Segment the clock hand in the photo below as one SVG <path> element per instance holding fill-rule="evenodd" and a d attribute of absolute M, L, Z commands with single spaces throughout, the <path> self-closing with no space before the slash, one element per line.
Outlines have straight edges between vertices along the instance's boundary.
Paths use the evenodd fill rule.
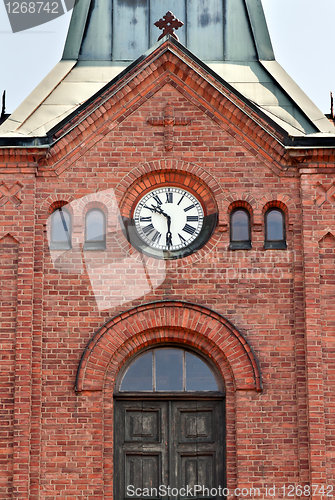
<path fill-rule="evenodd" d="M 151 205 L 153 209 L 156 213 L 160 214 L 167 218 L 169 218 L 169 215 L 167 214 L 158 206 Z"/>
<path fill-rule="evenodd" d="M 156 212 L 155 208 L 157 208 L 152 205 L 152 207 L 150 207 L 146 205 L 144 205 L 143 208 L 147 208 L 148 209 L 152 212 Z"/>
<path fill-rule="evenodd" d="M 172 246 L 172 234 L 170 230 L 171 226 L 171 217 L 167 214 L 158 206 L 151 205 L 153 210 L 157 213 L 167 218 L 167 230 L 168 228 L 166 235 L 166 244 L 168 247 Z"/>
<path fill-rule="evenodd" d="M 168 216 L 167 221 L 167 226 L 168 230 L 166 234 L 166 244 L 168 247 L 172 246 L 172 234 L 170 230 L 171 228 L 171 218 L 172 217 Z"/>

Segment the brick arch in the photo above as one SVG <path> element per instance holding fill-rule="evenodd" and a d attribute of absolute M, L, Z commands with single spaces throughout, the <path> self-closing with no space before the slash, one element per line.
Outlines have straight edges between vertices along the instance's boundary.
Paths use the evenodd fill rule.
<path fill-rule="evenodd" d="M 287 227 L 292 223 L 292 218 L 296 208 L 295 204 L 289 196 L 285 195 L 277 194 L 279 195 L 265 195 L 259 200 L 260 214 L 263 219 L 264 215 L 269 208 L 278 208 L 282 210 L 285 214 Z"/>
<path fill-rule="evenodd" d="M 266 212 L 271 208 L 276 208 L 280 209 L 288 218 L 288 209 L 286 205 L 282 202 L 278 200 L 274 200 L 267 202 L 262 208 L 262 213 L 264 216 Z"/>
<path fill-rule="evenodd" d="M 92 201 L 88 203 L 87 203 L 82 211 L 82 219 L 83 223 L 88 212 L 94 209 L 100 210 L 107 218 L 108 216 L 108 209 L 105 203 L 104 203 L 100 201 Z"/>
<path fill-rule="evenodd" d="M 41 211 L 45 213 L 44 214 L 45 218 L 46 218 L 56 209 L 71 203 L 71 202 L 75 200 L 74 195 L 55 194 L 50 196 L 44 200 L 41 206 Z"/>
<path fill-rule="evenodd" d="M 181 342 L 185 344 L 190 344 L 199 349 L 206 355 L 212 358 L 223 374 L 223 364 L 227 362 L 235 390 L 261 390 L 261 375 L 256 359 L 247 341 L 233 325 L 223 317 L 207 308 L 193 304 L 179 301 L 164 301 L 142 305 L 115 317 L 102 327 L 88 344 L 81 359 L 78 369 L 75 390 L 81 392 L 87 390 L 92 391 L 102 391 L 106 383 L 110 385 L 115 378 L 117 371 L 130 355 L 139 349 L 154 342 L 165 341 Z"/>
<path fill-rule="evenodd" d="M 254 216 L 254 212 L 252 206 L 252 205 L 245 201 L 241 200 L 236 200 L 238 201 L 233 202 L 229 205 L 227 213 L 228 214 L 229 226 L 230 224 L 230 218 L 233 210 L 237 209 L 238 208 L 243 208 L 247 211 L 249 215 L 250 224 L 252 227 Z"/>
<path fill-rule="evenodd" d="M 230 214 L 233 209 L 239 207 L 245 208 L 249 211 L 251 218 L 253 221 L 254 214 L 257 210 L 257 201 L 253 196 L 248 193 L 244 193 L 242 194 L 230 195 L 224 199 L 221 206 L 220 215 L 220 224 L 229 225 L 230 221 Z"/>
<path fill-rule="evenodd" d="M 72 204 L 74 208 L 75 216 L 74 224 L 75 228 L 75 232 L 84 234 L 85 230 L 85 218 L 89 210 L 96 208 L 101 210 L 105 214 L 106 230 L 112 231 L 115 229 L 116 221 L 119 213 L 115 198 L 113 189 L 108 189 L 89 194 L 74 201 L 76 202 Z"/>
<path fill-rule="evenodd" d="M 236 208 L 244 208 L 249 211 L 250 215 L 253 215 L 253 208 L 251 204 L 243 200 L 238 200 L 231 203 L 228 208 L 228 214 L 230 215 L 231 212 Z"/>
<path fill-rule="evenodd" d="M 156 328 L 140 333 L 129 339 L 115 352 L 110 361 L 104 380 L 104 387 L 105 397 L 109 398 L 113 397 L 115 385 L 118 374 L 125 363 L 135 354 L 144 348 L 153 347 L 158 347 L 166 345 L 175 345 L 184 348 L 189 347 L 201 352 L 206 357 L 212 360 L 212 361 L 231 392 L 234 388 L 233 375 L 223 353 L 213 340 L 193 330 L 186 329 L 163 327 L 165 328 Z"/>
<path fill-rule="evenodd" d="M 169 172 L 181 172 L 197 178 L 208 187 L 218 205 L 224 194 L 221 187 L 210 173 L 201 166 L 181 160 L 170 158 L 172 159 L 159 159 L 144 163 L 132 169 L 121 181 L 115 189 L 115 194 L 119 203 L 122 200 L 125 194 L 130 187 L 141 179 L 156 173 L 158 174 L 163 171 Z"/>

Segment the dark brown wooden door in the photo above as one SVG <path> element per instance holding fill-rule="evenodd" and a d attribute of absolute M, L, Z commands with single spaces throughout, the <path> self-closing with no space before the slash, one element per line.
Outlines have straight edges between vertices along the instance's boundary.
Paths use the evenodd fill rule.
<path fill-rule="evenodd" d="M 147 487 L 151 493 L 155 487 L 159 493 L 159 485 L 170 486 L 170 491 L 188 487 L 193 489 L 196 484 L 208 489 L 224 487 L 225 456 L 224 451 L 224 407 L 223 400 L 177 400 L 148 401 L 115 400 L 114 499 L 119 500 L 131 498 L 148 498 L 148 494 L 140 496 L 133 495 L 135 489 L 143 491 Z M 182 498 L 220 498 L 209 494 L 204 490 L 206 495 L 200 494 Z M 170 494 L 165 496 L 149 496 L 149 498 L 165 498 L 173 499 L 182 497 Z"/>

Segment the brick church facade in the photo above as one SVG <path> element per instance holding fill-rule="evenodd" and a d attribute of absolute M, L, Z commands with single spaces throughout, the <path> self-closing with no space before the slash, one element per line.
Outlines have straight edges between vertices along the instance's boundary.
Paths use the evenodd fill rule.
<path fill-rule="evenodd" d="M 211 58 L 192 51 L 193 27 L 189 26 L 188 45 L 170 35 L 147 47 L 117 71 L 117 63 L 98 62 L 99 39 L 95 46 L 99 1 L 90 10 L 83 1 L 76 5 L 57 79 L 46 81 L 46 95 L 41 97 L 41 88 L 29 98 L 27 115 L 17 111 L 0 126 L 1 293 L 0 434 L 0 500 L 111 499 L 132 498 L 115 489 L 120 477 L 136 479 L 144 487 L 154 484 L 144 470 L 146 455 L 151 457 L 158 484 L 165 480 L 182 487 L 188 483 L 227 488 L 229 498 L 322 498 L 334 495 L 335 445 L 334 387 L 335 369 L 335 218 L 335 130 L 328 120 L 310 109 L 294 86 L 285 89 L 272 65 L 276 60 L 260 55 L 264 38 L 262 12 L 239 0 L 253 41 L 254 57 L 221 59 L 226 76 L 236 65 L 257 75 L 239 86 L 206 62 Z M 209 368 L 217 383 L 217 391 L 187 390 L 188 367 L 183 389 L 132 391 L 122 396 L 122 377 L 137 359 L 163 348 L 192 354 Z M 174 470 L 170 460 L 163 478 L 164 451 L 150 452 L 150 432 L 146 438 L 144 407 L 163 415 L 166 401 L 194 414 L 196 448 L 181 452 Z M 278 97 L 280 90 L 289 104 L 276 100 L 271 110 L 246 94 L 249 87 L 257 95 L 256 83 Z M 122 465 L 115 457 L 114 443 L 124 431 L 123 450 L 135 435 L 136 421 L 141 429 Z M 116 404 L 137 408 L 132 424 L 116 420 Z M 199 452 L 202 421 L 210 442 L 222 435 L 214 451 Z M 207 422 L 204 407 L 219 400 L 224 412 Z M 66 109 L 66 104 L 85 87 L 91 92 Z M 186 440 L 193 416 L 180 423 L 181 434 Z M 184 194 L 199 208 L 196 216 L 181 200 Z M 267 86 L 260 77 L 259 63 L 272 81 Z M 161 201 L 142 210 L 152 194 Z M 174 233 L 179 218 L 185 216 L 186 226 Z M 224 43 L 228 51 L 231 34 L 227 27 Z M 166 422 L 156 429 L 157 436 L 164 435 Z M 149 21 L 138 13 L 138 23 Z M 167 4 L 156 19 L 170 9 Z M 228 11 L 226 17 L 243 15 Z M 127 16 L 127 1 L 121 14 Z"/>

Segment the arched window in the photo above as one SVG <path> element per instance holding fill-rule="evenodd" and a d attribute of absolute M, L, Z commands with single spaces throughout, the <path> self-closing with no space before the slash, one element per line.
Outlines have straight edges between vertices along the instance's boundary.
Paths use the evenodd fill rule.
<path fill-rule="evenodd" d="M 51 234 L 50 249 L 71 249 L 71 217 L 69 212 L 65 209 L 61 207 L 57 209 L 52 213 L 51 218 Z"/>
<path fill-rule="evenodd" d="M 265 238 L 264 249 L 286 249 L 287 247 L 285 233 L 285 218 L 284 214 L 280 209 L 276 208 L 270 208 L 265 215 Z"/>
<path fill-rule="evenodd" d="M 250 217 L 249 212 L 245 209 L 241 208 L 237 208 L 232 211 L 230 219 L 230 249 L 251 249 L 250 226 Z"/>
<path fill-rule="evenodd" d="M 104 213 L 100 210 L 96 209 L 92 209 L 86 214 L 85 225 L 85 241 L 84 248 L 93 250 L 106 248 L 106 230 L 105 217 Z"/>
<path fill-rule="evenodd" d="M 192 352 L 187 351 L 183 349 L 171 347 L 160 348 L 152 349 L 137 357 L 130 365 L 123 376 L 120 387 L 120 392 L 131 391 L 163 391 L 168 392 L 173 391 L 218 391 L 218 386 L 214 375 L 212 371 L 202 358 Z"/>

